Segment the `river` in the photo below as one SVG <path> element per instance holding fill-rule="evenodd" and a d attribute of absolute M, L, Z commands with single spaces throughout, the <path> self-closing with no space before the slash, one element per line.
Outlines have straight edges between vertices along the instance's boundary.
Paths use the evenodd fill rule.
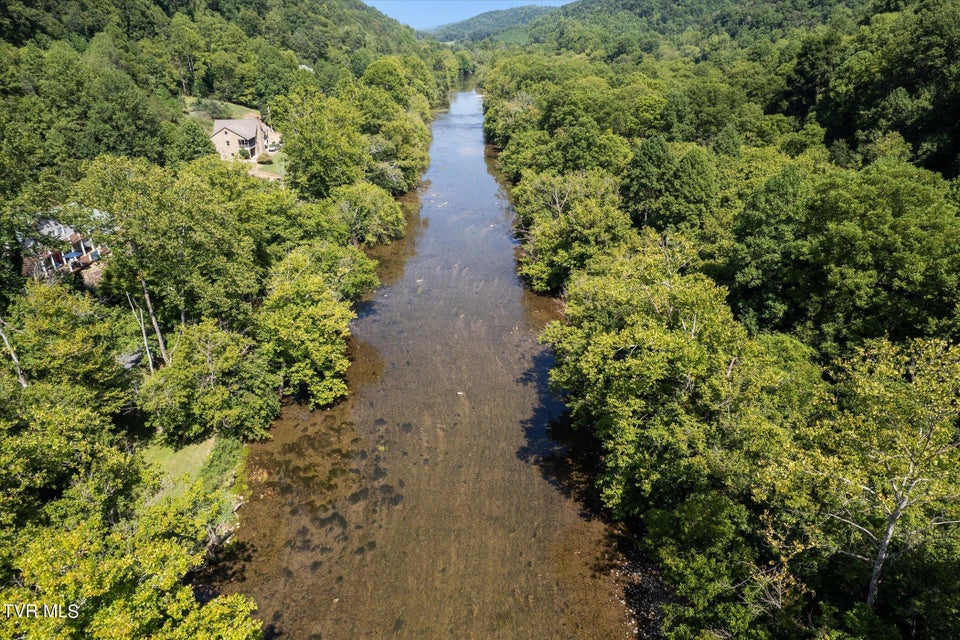
<path fill-rule="evenodd" d="M 302 405 L 288 403 L 268 442 L 252 445 L 247 464 L 249 484 L 233 551 L 219 569 L 219 591 L 245 593 L 255 598 L 269 637 L 343 639 L 410 638 L 502 639 L 623 638 L 634 637 L 619 581 L 614 532 L 579 503 L 563 447 L 548 436 L 548 426 L 563 408 L 546 390 L 551 355 L 536 339 L 546 322 L 558 317 L 558 302 L 526 292 L 515 274 L 516 243 L 511 237 L 512 213 L 505 193 L 496 179 L 482 133 L 482 102 L 476 92 L 461 92 L 432 124 L 431 163 L 421 187 L 408 200 L 407 238 L 375 251 L 383 286 L 358 307 L 358 317 L 352 324 L 350 398 L 331 409 L 312 412 Z"/>

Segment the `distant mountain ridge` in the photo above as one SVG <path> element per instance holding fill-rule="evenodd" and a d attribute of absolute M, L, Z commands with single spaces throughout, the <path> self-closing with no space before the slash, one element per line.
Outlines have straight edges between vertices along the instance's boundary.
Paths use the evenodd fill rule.
<path fill-rule="evenodd" d="M 465 20 L 440 26 L 424 31 L 440 41 L 477 41 L 496 36 L 512 29 L 523 27 L 538 18 L 554 11 L 558 7 L 532 5 L 511 8 L 486 12 Z"/>

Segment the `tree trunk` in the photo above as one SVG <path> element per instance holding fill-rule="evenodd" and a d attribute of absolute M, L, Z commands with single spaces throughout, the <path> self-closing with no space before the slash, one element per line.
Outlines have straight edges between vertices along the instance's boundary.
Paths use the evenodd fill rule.
<path fill-rule="evenodd" d="M 149 367 L 151 373 L 154 373 L 154 368 L 152 360 L 152 355 L 150 350 L 144 321 L 142 311 L 135 307 L 129 292 L 127 294 L 128 301 L 135 317 L 140 327 Z"/>
<path fill-rule="evenodd" d="M 141 283 L 145 300 L 150 318 L 158 340 L 158 346 L 163 360 L 165 364 L 169 364 L 169 357 L 166 349 L 165 344 L 152 304 L 142 272 L 138 277 Z"/>
<path fill-rule="evenodd" d="M 27 379 L 20 366 L 18 358 L 15 351 L 2 328 L 0 328 L 0 335 L 15 366 L 19 383 L 25 389 L 28 385 Z M 0 318 L 0 327 L 6 325 L 2 318 Z"/>
<path fill-rule="evenodd" d="M 875 559 L 866 602 L 872 610 L 875 603 L 883 566 L 888 554 L 889 546 L 894 530 L 899 518 L 902 514 L 902 510 L 899 506 L 888 518 L 885 534 L 878 548 L 877 554 Z"/>

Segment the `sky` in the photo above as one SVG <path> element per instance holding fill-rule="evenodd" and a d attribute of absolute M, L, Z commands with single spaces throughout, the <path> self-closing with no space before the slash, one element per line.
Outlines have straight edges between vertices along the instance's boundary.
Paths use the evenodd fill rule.
<path fill-rule="evenodd" d="M 417 29 L 425 29 L 463 20 L 485 12 L 525 5 L 542 5 L 559 6 L 572 0 L 364 0 L 365 3 L 376 8 L 383 13 L 399 21 Z"/>

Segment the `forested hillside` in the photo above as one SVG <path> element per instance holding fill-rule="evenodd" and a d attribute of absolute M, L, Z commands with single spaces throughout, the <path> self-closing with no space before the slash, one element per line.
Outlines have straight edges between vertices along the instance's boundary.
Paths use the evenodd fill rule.
<path fill-rule="evenodd" d="M 753 0 L 745 3 L 732 0 L 703 0 L 681 3 L 664 0 L 580 0 L 561 7 L 555 14 L 532 25 L 531 32 L 536 42 L 567 48 L 596 51 L 595 44 L 608 49 L 622 38 L 642 43 L 682 36 L 692 44 L 712 36 L 725 34 L 739 40 L 766 39 L 797 27 L 812 27 L 824 23 L 829 18 L 847 14 L 836 9 L 856 10 L 865 4 L 858 0 L 830 0 L 826 2 L 810 2 L 802 0 Z"/>
<path fill-rule="evenodd" d="M 415 186 L 426 165 L 430 115 L 461 72 L 459 59 L 434 42 L 418 42 L 411 31 L 355 0 L 274 2 L 174 3 L 140 2 L 7 2 L 0 20 L 0 237 L 0 496 L 0 594 L 6 603 L 36 603 L 62 607 L 63 616 L 3 616 L 0 635 L 21 638 L 256 638 L 262 624 L 250 616 L 257 605 L 244 595 L 197 600 L 189 580 L 229 535 L 238 486 L 231 486 L 243 442 L 265 438 L 285 393 L 320 407 L 345 396 L 346 340 L 353 302 L 377 284 L 374 264 L 360 249 L 404 234 L 405 216 L 392 196 Z M 251 163 L 222 161 L 188 105 L 198 103 L 216 118 L 226 101 L 257 110 L 281 133 L 288 162 L 285 184 L 250 176 Z M 174 472 L 182 451 L 211 450 L 189 473 L 197 482 L 167 477 L 145 459 L 164 459 Z"/>
<path fill-rule="evenodd" d="M 492 61 L 484 73 L 487 138 L 501 148 L 500 164 L 514 184 L 520 272 L 534 290 L 563 295 L 566 316 L 542 335 L 559 357 L 551 377 L 578 427 L 594 435 L 602 452 L 599 491 L 612 516 L 632 523 L 671 591 L 659 633 L 672 638 L 939 638 L 960 636 L 960 580 L 953 569 L 960 560 L 960 435 L 960 242 L 959 132 L 958 3 L 943 0 L 897 3 L 640 3 L 581 0 L 530 24 L 535 46 L 478 55 Z"/>
<path fill-rule="evenodd" d="M 429 31 L 430 35 L 443 42 L 468 40 L 477 41 L 489 38 L 494 38 L 499 41 L 510 41 L 511 37 L 520 36 L 520 29 L 538 17 L 554 11 L 555 7 L 535 5 L 528 5 L 506 9 L 486 12 L 459 22 L 445 25 Z"/>

